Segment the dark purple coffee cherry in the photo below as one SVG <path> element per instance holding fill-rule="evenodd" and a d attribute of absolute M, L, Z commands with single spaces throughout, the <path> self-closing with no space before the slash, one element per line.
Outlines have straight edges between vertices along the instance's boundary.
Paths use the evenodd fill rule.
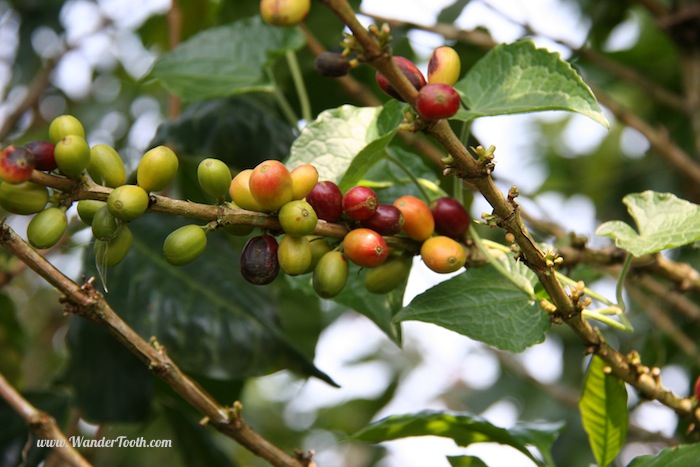
<path fill-rule="evenodd" d="M 243 249 L 240 262 L 240 271 L 244 279 L 253 284 L 258 285 L 265 285 L 270 283 L 277 277 L 280 267 L 278 259 L 278 244 L 275 238 L 269 235 L 265 234 L 249 239 Z"/>

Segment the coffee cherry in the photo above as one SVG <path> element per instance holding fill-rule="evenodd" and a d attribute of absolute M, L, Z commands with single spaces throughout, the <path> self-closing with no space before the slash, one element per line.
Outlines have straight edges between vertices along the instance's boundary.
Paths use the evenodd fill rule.
<path fill-rule="evenodd" d="M 271 283 L 278 275 L 280 266 L 277 255 L 278 249 L 278 244 L 274 237 L 265 234 L 249 239 L 242 251 L 240 263 L 240 271 L 244 279 L 253 284 L 258 285 L 263 285 Z"/>
<path fill-rule="evenodd" d="M 416 90 L 420 90 L 426 83 L 425 78 L 420 70 L 415 65 L 415 64 L 405 57 L 394 56 L 393 59 L 397 66 L 406 77 Z M 375 79 L 381 90 L 390 96 L 398 100 L 405 101 L 396 90 L 389 82 L 383 74 L 376 72 L 375 75 Z"/>
<path fill-rule="evenodd" d="M 81 220 L 87 225 L 92 225 L 93 220 L 95 215 L 99 209 L 106 206 L 106 202 L 97 200 L 80 200 L 77 204 L 77 212 Z"/>
<path fill-rule="evenodd" d="M 107 267 L 111 267 L 116 265 L 124 259 L 128 253 L 132 243 L 133 237 L 131 232 L 127 225 L 123 224 L 119 229 L 115 237 L 109 240 L 96 240 L 94 246 L 94 252 L 98 265 L 102 265 Z"/>
<path fill-rule="evenodd" d="M 67 228 L 66 207 L 51 207 L 40 212 L 33 217 L 27 227 L 27 238 L 30 244 L 36 248 L 41 249 L 49 248 L 55 245 L 61 239 Z"/>
<path fill-rule="evenodd" d="M 292 200 L 293 192 L 293 185 L 291 175 L 288 169 L 280 162 L 276 160 L 267 160 L 256 166 L 250 176 L 249 183 L 250 191 L 253 197 L 265 210 L 276 211 L 285 204 Z"/>
<path fill-rule="evenodd" d="M 402 212 L 404 219 L 404 223 L 402 227 L 402 231 L 413 240 L 422 241 L 431 236 L 434 231 L 435 225 L 431 211 L 427 204 L 418 198 L 410 195 L 405 195 L 394 201 L 393 205 L 397 207 Z"/>
<path fill-rule="evenodd" d="M 342 244 L 344 253 L 351 261 L 359 266 L 369 268 L 375 267 L 381 264 L 387 259 L 389 251 L 386 242 L 382 236 L 373 230 L 365 228 L 358 228 L 350 231 L 344 238 Z"/>
<path fill-rule="evenodd" d="M 278 261 L 280 266 L 285 273 L 291 276 L 303 274 L 309 270 L 313 257 L 310 241 L 305 237 L 297 237 L 290 235 L 285 235 L 280 242 L 278 250 Z"/>
<path fill-rule="evenodd" d="M 361 221 L 362 226 L 373 230 L 382 235 L 390 236 L 399 233 L 404 223 L 403 215 L 397 207 L 387 204 L 379 204 L 374 214 L 368 218 Z"/>
<path fill-rule="evenodd" d="M 431 55 L 428 65 L 428 83 L 443 83 L 453 86 L 459 79 L 461 64 L 460 57 L 454 49 L 448 46 L 442 46 L 435 49 Z"/>
<path fill-rule="evenodd" d="M 16 184 L 27 182 L 30 178 L 35 166 L 35 161 L 33 155 L 23 147 L 19 147 L 11 145 L 2 150 L 0 154 L 0 179 L 7 183 Z"/>
<path fill-rule="evenodd" d="M 470 217 L 465 208 L 460 202 L 451 197 L 442 197 L 431 202 L 430 207 L 435 223 L 435 231 L 439 234 L 444 235 L 459 240 L 464 240 L 470 224 Z"/>
<path fill-rule="evenodd" d="M 81 137 L 84 139 L 86 135 L 82 123 L 75 117 L 71 115 L 60 115 L 51 121 L 48 132 L 50 141 L 55 144 L 65 137 L 71 135 L 76 135 Z"/>
<path fill-rule="evenodd" d="M 378 199 L 376 193 L 371 188 L 363 186 L 355 186 L 348 191 L 343 197 L 342 202 L 343 211 L 351 218 L 360 221 L 368 218 L 375 214 L 378 204 Z"/>
<path fill-rule="evenodd" d="M 207 243 L 206 231 L 201 226 L 195 225 L 186 225 L 175 230 L 168 235 L 165 240 L 163 246 L 163 255 L 167 262 L 173 265 L 180 266 L 191 262 L 198 258 L 205 250 Z"/>
<path fill-rule="evenodd" d="M 137 184 L 147 192 L 157 192 L 166 188 L 174 179 L 178 169 L 179 163 L 177 156 L 171 149 L 165 146 L 158 146 L 151 149 L 144 154 L 139 162 L 137 169 Z"/>
<path fill-rule="evenodd" d="M 315 291 L 320 297 L 328 299 L 334 297 L 340 293 L 346 284 L 349 272 L 349 265 L 346 257 L 340 251 L 330 251 L 321 257 L 313 272 L 312 284 Z"/>
<path fill-rule="evenodd" d="M 324 51 L 317 56 L 314 61 L 314 69 L 320 74 L 326 77 L 333 78 L 346 76 L 351 67 L 350 62 L 347 57 L 340 53 L 328 51 Z"/>
<path fill-rule="evenodd" d="M 124 221 L 131 221 L 141 216 L 147 210 L 149 203 L 149 195 L 142 187 L 135 185 L 123 185 L 114 189 L 109 195 L 107 199 L 107 205 L 113 216 Z"/>
<path fill-rule="evenodd" d="M 90 148 L 90 159 L 87 168 L 88 173 L 94 182 L 98 184 L 113 188 L 120 186 L 126 183 L 126 170 L 122 159 L 114 148 L 105 144 L 97 144 Z"/>
<path fill-rule="evenodd" d="M 696 399 L 696 400 L 700 400 L 700 376 L 697 377 L 694 387 L 694 395 Z"/>
<path fill-rule="evenodd" d="M 54 153 L 55 161 L 60 172 L 69 177 L 76 178 L 86 169 L 90 161 L 90 148 L 86 140 L 81 135 L 67 135 L 60 140 L 55 144 Z"/>
<path fill-rule="evenodd" d="M 365 287 L 370 293 L 381 294 L 385 294 L 397 288 L 408 278 L 411 268 L 412 263 L 411 258 L 403 255 L 395 255 L 389 257 L 384 263 L 374 268 L 368 270 L 365 276 Z"/>
<path fill-rule="evenodd" d="M 313 207 L 319 219 L 329 222 L 335 222 L 339 220 L 343 211 L 342 202 L 343 196 L 338 186 L 333 181 L 324 181 L 317 184 L 306 197 L 307 202 Z"/>
<path fill-rule="evenodd" d="M 427 120 L 433 120 L 453 117 L 460 108 L 461 102 L 458 92 L 451 85 L 440 83 L 426 85 L 420 90 L 415 101 L 415 107 L 420 116 Z"/>
<path fill-rule="evenodd" d="M 237 174 L 232 181 L 229 188 L 229 194 L 235 204 L 241 208 L 250 211 L 261 212 L 266 210 L 255 200 L 250 190 L 249 180 L 253 170 L 251 169 L 245 169 Z"/>
<path fill-rule="evenodd" d="M 307 196 L 317 184 L 319 175 L 317 170 L 312 164 L 302 164 L 291 171 L 290 173 L 292 180 L 293 191 L 292 200 L 300 200 Z"/>
<path fill-rule="evenodd" d="M 423 260 L 428 267 L 432 270 L 439 273 L 449 273 L 454 272 L 462 268 L 466 262 L 466 250 L 460 243 L 446 236 L 436 236 L 428 239 L 422 244 L 420 252 Z"/>
<path fill-rule="evenodd" d="M 324 255 L 332 250 L 331 246 L 329 244 L 324 237 L 320 236 L 308 236 L 306 237 L 309 242 L 311 248 L 312 258 L 311 262 L 305 273 L 312 272 L 315 268 L 319 261 Z"/>
<path fill-rule="evenodd" d="M 33 155 L 35 164 L 35 169 L 48 172 L 56 169 L 57 167 L 54 154 L 55 145 L 49 141 L 37 140 L 28 142 L 23 147 Z"/>
<path fill-rule="evenodd" d="M 200 162 L 197 171 L 197 175 L 200 186 L 206 193 L 220 200 L 224 200 L 228 193 L 232 181 L 232 177 L 230 169 L 226 163 L 218 159 L 208 158 Z"/>
<path fill-rule="evenodd" d="M 260 5 L 260 13 L 264 21 L 270 25 L 277 26 L 287 27 L 296 25 L 302 22 L 306 17 L 310 10 L 310 0 L 261 0 Z"/>
<path fill-rule="evenodd" d="M 91 224 L 91 229 L 94 237 L 101 240 L 111 240 L 117 233 L 121 224 L 112 214 L 107 205 L 105 204 L 94 214 Z"/>
<path fill-rule="evenodd" d="M 18 184 L 12 184 L 4 182 L 0 184 L 0 206 L 8 212 L 21 215 L 27 215 L 37 213 L 43 210 L 48 201 L 49 195 L 47 187 L 30 182 L 25 182 Z"/>
<path fill-rule="evenodd" d="M 284 205 L 280 210 L 278 214 L 278 219 L 282 228 L 287 234 L 295 236 L 304 236 L 313 233 L 317 224 L 318 218 L 312 206 L 307 201 L 301 200 L 294 200 Z"/>

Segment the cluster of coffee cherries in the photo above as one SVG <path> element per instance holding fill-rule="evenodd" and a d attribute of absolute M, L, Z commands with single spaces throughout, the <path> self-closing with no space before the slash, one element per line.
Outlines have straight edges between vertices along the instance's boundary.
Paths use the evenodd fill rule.
<path fill-rule="evenodd" d="M 231 182 L 229 193 L 234 204 L 246 210 L 275 213 L 284 234 L 280 241 L 267 232 L 249 239 L 243 249 L 240 266 L 242 276 L 252 284 L 263 285 L 272 282 L 281 270 L 292 276 L 311 273 L 313 288 L 320 297 L 328 298 L 334 297 L 343 290 L 348 279 L 350 262 L 368 270 L 365 279 L 366 289 L 374 293 L 387 293 L 402 284 L 407 278 L 410 271 L 412 254 L 389 248 L 385 236 L 407 237 L 420 244 L 420 254 L 427 267 L 439 273 L 456 272 L 464 266 L 467 258 L 464 242 L 470 221 L 469 215 L 461 203 L 450 197 L 441 197 L 428 204 L 419 198 L 409 195 L 401 196 L 391 204 L 380 203 L 376 191 L 366 186 L 356 186 L 343 193 L 333 181 L 318 181 L 318 171 L 311 164 L 302 164 L 291 171 L 279 161 L 267 160 L 253 168 L 240 171 Z M 331 245 L 326 238 L 314 234 L 319 220 L 331 223 L 343 223 L 349 231 L 337 245 Z"/>
<path fill-rule="evenodd" d="M 133 237 L 127 223 L 143 215 L 149 207 L 150 199 L 149 193 L 164 190 L 174 178 L 178 168 L 178 159 L 174 152 L 165 146 L 155 147 L 144 154 L 138 165 L 135 184 L 127 184 L 127 175 L 123 160 L 114 148 L 105 144 L 89 145 L 85 137 L 84 127 L 78 119 L 70 115 L 60 115 L 49 124 L 49 141 L 32 141 L 20 147 L 12 145 L 4 149 L 0 156 L 0 206 L 11 213 L 27 215 L 35 214 L 27 228 L 27 239 L 34 247 L 43 249 L 52 247 L 61 239 L 67 227 L 66 211 L 72 203 L 71 199 L 56 192 L 51 195 L 48 187 L 29 181 L 34 169 L 47 172 L 55 172 L 68 178 L 81 179 L 86 172 L 95 183 L 112 188 L 106 201 L 86 199 L 77 202 L 77 211 L 80 219 L 91 227 L 95 239 L 94 248 L 98 261 L 106 266 L 113 266 L 122 261 L 130 249 Z"/>

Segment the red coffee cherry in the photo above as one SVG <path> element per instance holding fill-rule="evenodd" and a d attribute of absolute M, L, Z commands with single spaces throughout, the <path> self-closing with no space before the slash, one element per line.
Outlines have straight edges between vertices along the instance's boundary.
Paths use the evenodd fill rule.
<path fill-rule="evenodd" d="M 276 211 L 293 199 L 293 184 L 291 174 L 285 165 L 276 160 L 266 160 L 257 165 L 253 170 L 249 179 L 249 187 L 252 195 L 256 202 L 266 210 L 272 211 Z"/>
<path fill-rule="evenodd" d="M 313 207 L 319 219 L 329 222 L 335 222 L 339 220 L 342 214 L 343 209 L 342 204 L 343 195 L 338 186 L 333 181 L 324 181 L 317 184 L 306 197 L 307 202 Z"/>
<path fill-rule="evenodd" d="M 461 104 L 458 92 L 451 85 L 440 83 L 425 85 L 419 92 L 415 101 L 415 107 L 420 116 L 425 119 L 430 120 L 449 118 L 455 115 L 459 109 Z"/>
<path fill-rule="evenodd" d="M 351 261 L 359 266 L 369 268 L 375 267 L 381 264 L 387 259 L 389 252 L 386 242 L 382 236 L 373 230 L 365 228 L 358 228 L 350 231 L 343 240 L 343 252 Z"/>
<path fill-rule="evenodd" d="M 28 142 L 24 145 L 25 149 L 33 155 L 35 162 L 35 169 L 43 171 L 51 171 L 56 169 L 57 167 L 54 155 L 54 151 L 55 145 L 49 141 L 37 140 Z"/>
<path fill-rule="evenodd" d="M 393 59 L 397 66 L 416 89 L 416 90 L 420 90 L 426 83 L 425 77 L 412 61 L 406 58 L 398 56 L 394 56 Z M 396 90 L 389 82 L 384 75 L 376 71 L 375 75 L 375 79 L 381 90 L 390 96 L 398 100 L 405 101 Z"/>
<path fill-rule="evenodd" d="M 376 193 L 371 188 L 363 186 L 357 186 L 352 188 L 343 196 L 342 203 L 343 210 L 350 218 L 361 221 L 370 217 L 375 214 L 378 204 L 378 199 Z"/>
<path fill-rule="evenodd" d="M 430 207 L 435 223 L 435 231 L 439 234 L 444 235 L 462 241 L 465 237 L 470 224 L 470 217 L 463 205 L 458 201 L 451 197 L 442 197 L 431 202 Z"/>
<path fill-rule="evenodd" d="M 404 223 L 404 217 L 400 210 L 395 206 L 387 204 L 379 204 L 374 214 L 368 218 L 361 221 L 362 226 L 373 230 L 382 235 L 390 236 L 399 233 Z"/>
<path fill-rule="evenodd" d="M 406 195 L 399 198 L 393 203 L 403 214 L 404 220 L 402 231 L 412 239 L 418 241 L 422 241 L 433 235 L 435 224 L 431 211 L 427 204 L 420 199 L 410 195 Z"/>
<path fill-rule="evenodd" d="M 5 148 L 0 155 L 0 179 L 11 184 L 17 184 L 25 182 L 29 180 L 36 164 L 33 155 L 23 147 L 19 147 L 12 145 Z"/>

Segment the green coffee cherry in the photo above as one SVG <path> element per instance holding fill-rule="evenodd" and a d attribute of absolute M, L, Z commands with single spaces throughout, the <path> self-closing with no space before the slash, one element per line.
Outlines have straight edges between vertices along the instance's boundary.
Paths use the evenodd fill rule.
<path fill-rule="evenodd" d="M 331 298 L 340 293 L 346 284 L 349 272 L 348 260 L 340 251 L 331 251 L 323 256 L 319 261 L 314 270 L 312 283 L 314 289 L 319 296 L 323 298 Z"/>
<path fill-rule="evenodd" d="M 106 204 L 96 212 L 93 218 L 91 226 L 93 235 L 98 239 L 103 240 L 110 240 L 116 235 L 120 227 L 120 223 L 112 214 Z"/>
<path fill-rule="evenodd" d="M 14 214 L 27 215 L 37 213 L 43 210 L 49 198 L 49 193 L 46 187 L 30 182 L 25 182 L 18 184 L 12 184 L 5 182 L 0 183 L 0 206 L 7 211 Z"/>
<path fill-rule="evenodd" d="M 77 212 L 81 220 L 87 225 L 92 225 L 93 220 L 96 213 L 101 207 L 106 207 L 106 203 L 104 201 L 94 200 L 80 200 L 77 204 Z"/>
<path fill-rule="evenodd" d="M 98 144 L 90 148 L 90 160 L 87 169 L 88 173 L 94 182 L 103 185 L 113 188 L 120 186 L 126 183 L 126 172 L 123 161 L 115 149 L 105 144 Z"/>
<path fill-rule="evenodd" d="M 232 179 L 231 171 L 227 164 L 220 160 L 212 158 L 207 158 L 200 163 L 197 170 L 197 175 L 200 186 L 206 193 L 220 199 L 224 199 L 228 193 Z"/>
<path fill-rule="evenodd" d="M 202 254 L 206 248 L 207 242 L 206 232 L 201 226 L 195 225 L 187 225 L 177 229 L 169 234 L 164 241 L 163 252 L 165 258 L 170 264 L 180 266 L 192 262 Z"/>
<path fill-rule="evenodd" d="M 310 242 L 306 237 L 296 237 L 289 235 L 285 235 L 280 242 L 277 253 L 280 266 L 285 273 L 291 276 L 295 276 L 307 272 L 313 258 Z"/>
<path fill-rule="evenodd" d="M 384 294 L 393 290 L 402 284 L 407 279 L 411 269 L 411 258 L 403 256 L 392 256 L 382 264 L 374 268 L 368 269 L 365 278 L 365 286 L 369 292 L 377 294 Z"/>
<path fill-rule="evenodd" d="M 94 253 L 98 264 L 108 267 L 115 266 L 125 258 L 128 253 L 132 243 L 132 234 L 127 225 L 122 225 L 119 230 L 116 236 L 110 240 L 96 240 L 94 246 Z"/>
<path fill-rule="evenodd" d="M 312 259 L 311 263 L 305 273 L 312 272 L 315 268 L 319 261 L 324 255 L 332 250 L 331 246 L 329 244 L 324 237 L 320 236 L 307 236 L 311 248 L 312 254 Z"/>
<path fill-rule="evenodd" d="M 287 234 L 295 236 L 304 236 L 313 233 L 316 227 L 318 220 L 317 215 L 311 204 L 304 200 L 294 200 L 283 205 L 278 214 L 278 219 L 282 228 Z"/>
<path fill-rule="evenodd" d="M 54 149 L 54 153 L 55 161 L 60 171 L 66 176 L 75 178 L 80 176 L 82 172 L 86 169 L 90 161 L 90 148 L 85 138 L 79 135 L 67 135 L 57 142 Z"/>
<path fill-rule="evenodd" d="M 77 135 L 83 138 L 86 136 L 82 123 L 75 117 L 71 115 L 60 115 L 52 120 L 48 131 L 50 140 L 53 144 L 57 144 L 60 140 L 69 135 Z"/>
<path fill-rule="evenodd" d="M 146 152 L 140 161 L 137 170 L 137 184 L 147 192 L 156 192 L 165 189 L 173 180 L 177 172 L 179 164 L 177 156 L 172 150 L 165 146 L 158 146 Z"/>
<path fill-rule="evenodd" d="M 40 212 L 34 216 L 28 225 L 27 230 L 27 238 L 30 244 L 36 248 L 41 249 L 49 248 L 55 245 L 61 238 L 66 230 L 67 224 L 66 211 L 66 207 L 51 207 Z"/>
<path fill-rule="evenodd" d="M 115 217 L 124 221 L 131 221 L 141 216 L 147 210 L 149 202 L 149 195 L 142 187 L 134 185 L 123 185 L 114 189 L 109 195 L 107 199 L 107 205 L 111 214 Z"/>

